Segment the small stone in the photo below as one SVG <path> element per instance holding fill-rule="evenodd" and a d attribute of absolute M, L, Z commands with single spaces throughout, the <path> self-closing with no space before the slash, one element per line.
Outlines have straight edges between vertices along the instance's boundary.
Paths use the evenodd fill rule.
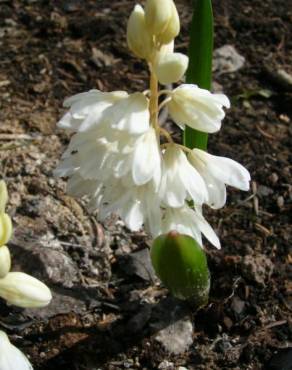
<path fill-rule="evenodd" d="M 272 184 L 276 184 L 278 182 L 279 178 L 280 177 L 276 174 L 278 173 L 273 172 L 275 173 L 273 173 L 269 176 L 269 180 L 270 180 Z"/>
<path fill-rule="evenodd" d="M 129 275 L 135 275 L 146 281 L 155 281 L 155 273 L 151 262 L 149 250 L 150 249 L 146 248 L 139 251 L 132 253 L 121 258 L 121 268 Z"/>
<path fill-rule="evenodd" d="M 163 345 L 166 350 L 174 354 L 180 354 L 185 352 L 193 342 L 193 326 L 191 321 L 187 317 L 177 321 L 173 323 L 164 329 L 161 330 L 155 338 L 159 342 Z"/>
<path fill-rule="evenodd" d="M 227 316 L 225 316 L 223 320 L 223 322 L 226 328 L 229 330 L 231 329 L 233 325 L 233 321 Z"/>
<path fill-rule="evenodd" d="M 277 199 L 277 204 L 280 209 L 283 208 L 284 204 L 284 197 L 283 196 L 279 196 Z"/>
<path fill-rule="evenodd" d="M 274 264 L 266 255 L 262 254 L 258 254 L 254 256 L 252 255 L 247 255 L 243 257 L 242 264 L 242 271 L 244 276 L 249 279 L 256 282 L 261 285 L 265 285 L 265 282 L 269 280 L 273 272 L 274 268 Z"/>
<path fill-rule="evenodd" d="M 233 297 L 232 301 L 231 306 L 234 312 L 240 315 L 243 311 L 245 307 L 245 302 L 240 299 L 240 298 L 236 296 L 234 297 Z"/>
<path fill-rule="evenodd" d="M 262 185 L 258 185 L 257 190 L 257 195 L 261 197 L 265 197 L 270 195 L 274 193 L 273 189 L 270 188 L 266 186 Z"/>
<path fill-rule="evenodd" d="M 213 71 L 219 73 L 217 74 L 222 74 L 235 72 L 241 68 L 242 68 L 245 62 L 245 58 L 237 52 L 233 45 L 224 45 L 214 51 L 213 66 Z"/>

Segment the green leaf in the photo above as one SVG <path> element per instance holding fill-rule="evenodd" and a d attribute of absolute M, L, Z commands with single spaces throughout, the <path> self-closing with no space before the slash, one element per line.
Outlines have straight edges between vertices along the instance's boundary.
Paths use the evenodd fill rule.
<path fill-rule="evenodd" d="M 196 84 L 201 88 L 211 90 L 212 72 L 213 35 L 213 19 L 212 4 L 211 0 L 194 0 L 194 12 L 191 25 L 190 36 L 189 59 L 189 65 L 186 76 L 186 83 Z M 197 148 L 207 150 L 208 134 L 186 127 L 184 134 L 184 145 L 190 148 Z"/>
<path fill-rule="evenodd" d="M 210 286 L 210 277 L 205 253 L 199 244 L 191 236 L 179 234 L 173 230 L 167 234 L 161 235 L 155 239 L 151 248 L 151 258 L 155 271 L 158 276 L 175 297 L 182 299 L 192 300 L 197 308 L 207 304 Z"/>

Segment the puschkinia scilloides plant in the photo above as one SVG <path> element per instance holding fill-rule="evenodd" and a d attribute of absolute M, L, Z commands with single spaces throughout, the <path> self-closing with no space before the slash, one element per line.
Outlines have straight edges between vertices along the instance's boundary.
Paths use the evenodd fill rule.
<path fill-rule="evenodd" d="M 183 83 L 172 89 L 170 86 L 182 80 L 188 66 L 188 56 L 174 52 L 174 40 L 180 30 L 180 22 L 175 3 L 171 0 L 147 0 L 144 9 L 140 5 L 136 5 L 129 18 L 127 28 L 127 42 L 132 53 L 137 57 L 144 60 L 149 69 L 149 91 L 129 93 L 125 91 L 105 92 L 94 90 L 75 95 L 65 100 L 64 106 L 69 109 L 57 125 L 73 134 L 69 145 L 62 157 L 61 162 L 55 172 L 57 176 L 68 177 L 68 193 L 77 197 L 87 196 L 90 209 L 98 209 L 98 215 L 101 221 L 112 213 L 118 214 L 130 230 L 137 231 L 143 226 L 155 238 L 163 234 L 177 232 L 193 238 L 202 247 L 202 233 L 216 248 L 220 248 L 220 241 L 212 228 L 204 218 L 202 212 L 203 203 L 215 209 L 223 207 L 226 201 L 226 184 L 244 190 L 249 190 L 250 174 L 243 166 L 231 159 L 210 154 L 201 149 L 187 147 L 180 143 L 175 142 L 171 134 L 159 123 L 159 112 L 165 107 L 172 119 L 182 131 L 186 126 L 205 133 L 214 133 L 220 130 L 225 113 L 222 107 L 229 108 L 230 102 L 226 95 L 212 93 L 195 85 Z"/>
<path fill-rule="evenodd" d="M 21 272 L 10 272 L 11 266 L 11 262 L 10 251 L 6 245 L 9 241 L 12 235 L 13 230 L 11 218 L 5 211 L 6 206 L 8 199 L 8 194 L 5 182 L 1 179 L 0 184 L 0 297 L 5 300 L 9 304 L 24 308 L 31 308 L 44 307 L 50 303 L 52 296 L 48 287 L 43 283 L 37 279 L 31 276 Z M 0 330 L 0 370 L 32 370 L 32 367 L 27 359 L 21 351 L 11 344 L 6 333 Z"/>

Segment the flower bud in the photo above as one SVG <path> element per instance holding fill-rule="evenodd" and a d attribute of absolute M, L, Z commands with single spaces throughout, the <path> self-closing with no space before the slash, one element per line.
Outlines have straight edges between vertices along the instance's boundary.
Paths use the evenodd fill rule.
<path fill-rule="evenodd" d="M 173 0 L 147 0 L 145 7 L 145 16 L 146 24 L 150 33 L 156 36 L 158 41 L 163 44 L 167 44 L 177 36 L 180 28 L 180 24 L 178 14 Z"/>
<path fill-rule="evenodd" d="M 175 231 L 172 231 L 167 234 L 161 235 L 155 239 L 151 248 L 151 257 L 154 268 L 158 276 L 175 297 L 182 299 L 190 299 L 199 307 L 207 303 L 210 286 L 210 278 L 205 253 L 198 243 L 194 239 L 189 236 L 180 234 Z"/>
<path fill-rule="evenodd" d="M 7 301 L 7 303 L 17 306 L 25 308 L 43 307 L 49 304 L 52 298 L 51 292 L 47 286 L 43 283 L 37 279 L 31 276 L 21 272 L 9 272 L 4 278 L 0 279 L 0 296 Z"/>
<path fill-rule="evenodd" d="M 4 245 L 8 242 L 11 237 L 13 228 L 12 229 L 12 224 L 11 219 L 8 214 L 4 213 L 0 213 L 0 247 Z"/>
<path fill-rule="evenodd" d="M 4 331 L 0 331 L 0 370 L 33 370 L 32 366 L 24 354 L 16 347 L 10 342 L 8 337 Z"/>
<path fill-rule="evenodd" d="M 167 44 L 173 40 L 179 33 L 180 29 L 180 22 L 178 13 L 175 5 L 173 1 L 171 2 L 172 6 L 172 11 L 170 19 L 165 29 L 162 33 L 158 34 L 157 37 L 158 41 L 162 44 Z"/>
<path fill-rule="evenodd" d="M 154 70 L 158 79 L 161 84 L 165 85 L 178 82 L 182 78 L 185 73 L 188 66 L 188 57 L 183 54 L 179 53 L 170 53 L 157 58 L 157 60 L 154 66 Z"/>
<path fill-rule="evenodd" d="M 11 258 L 10 253 L 8 247 L 4 245 L 0 247 L 0 278 L 2 278 L 6 276 L 10 270 L 11 266 Z"/>
<path fill-rule="evenodd" d="M 153 47 L 153 40 L 146 27 L 144 10 L 140 5 L 136 5 L 129 18 L 127 28 L 127 42 L 129 47 L 134 54 L 138 57 L 144 59 L 150 59 L 152 53 Z"/>
<path fill-rule="evenodd" d="M 8 194 L 6 184 L 3 179 L 2 181 L 1 179 L 0 184 L 0 213 L 4 213 L 5 212 L 5 208 L 8 200 Z"/>

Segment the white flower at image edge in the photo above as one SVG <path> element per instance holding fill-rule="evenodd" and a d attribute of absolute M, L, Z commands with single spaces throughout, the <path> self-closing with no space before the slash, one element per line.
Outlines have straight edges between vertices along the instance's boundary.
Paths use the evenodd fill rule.
<path fill-rule="evenodd" d="M 202 246 L 202 238 L 201 233 L 205 236 L 208 241 L 218 249 L 221 248 L 219 239 L 215 232 L 203 216 L 199 207 L 194 210 L 185 204 L 183 207 L 177 208 L 166 208 L 164 216 L 162 222 L 161 233 L 167 233 L 174 230 L 182 234 L 188 235 L 192 237 Z"/>
<path fill-rule="evenodd" d="M 199 149 L 193 149 L 191 154 L 187 155 L 190 162 L 198 171 L 204 180 L 208 191 L 208 200 L 207 204 L 213 208 L 216 209 L 223 207 L 226 202 L 226 185 L 229 185 L 244 191 L 248 191 L 250 186 L 250 175 L 248 170 L 244 166 L 233 160 L 225 157 L 215 156 Z"/>
<path fill-rule="evenodd" d="M 11 344 L 7 335 L 2 331 L 0 331 L 0 370 L 33 370 L 32 366 L 26 357 L 18 348 Z"/>
<path fill-rule="evenodd" d="M 175 145 L 169 145 L 166 149 L 163 155 L 162 174 L 160 189 L 160 195 L 163 202 L 170 207 L 182 207 L 186 200 L 193 200 L 195 203 L 200 205 L 207 201 L 208 196 L 205 184 L 202 178 L 198 172 L 189 162 L 183 150 Z"/>
<path fill-rule="evenodd" d="M 26 308 L 43 307 L 49 304 L 52 298 L 51 292 L 49 288 L 43 283 L 37 279 L 27 274 L 20 272 L 9 272 L 6 276 L 0 279 L 0 297 L 7 301 L 7 303 L 12 304 L 16 306 Z"/>
<path fill-rule="evenodd" d="M 199 88 L 198 86 L 189 84 L 184 84 L 173 90 L 170 94 L 171 99 L 167 105 L 169 110 L 170 115 L 177 125 L 183 129 L 186 125 L 197 130 L 208 133 L 214 133 L 221 129 L 221 122 L 225 116 L 225 113 L 222 107 L 230 108 L 230 102 L 226 95 L 222 94 L 213 94 L 207 90 Z"/>

